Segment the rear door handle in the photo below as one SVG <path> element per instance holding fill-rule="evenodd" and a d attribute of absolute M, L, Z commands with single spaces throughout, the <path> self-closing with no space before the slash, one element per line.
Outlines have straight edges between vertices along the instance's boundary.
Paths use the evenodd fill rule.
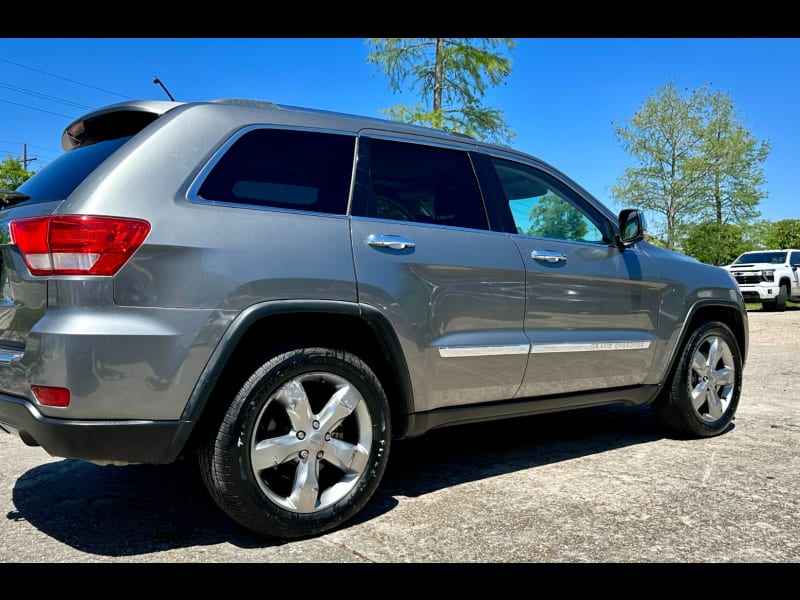
<path fill-rule="evenodd" d="M 415 242 L 408 238 L 398 236 L 370 234 L 367 238 L 367 242 L 370 246 L 398 250 L 410 249 L 415 247 Z"/>

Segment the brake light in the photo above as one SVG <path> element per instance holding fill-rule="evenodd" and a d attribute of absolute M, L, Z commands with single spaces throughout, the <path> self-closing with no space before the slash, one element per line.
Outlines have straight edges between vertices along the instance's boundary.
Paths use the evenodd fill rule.
<path fill-rule="evenodd" d="M 52 215 L 11 221 L 10 228 L 12 242 L 17 245 L 32 275 L 114 275 L 127 261 L 141 245 L 150 231 L 150 225 L 147 221 L 117 217 L 75 215 Z"/>

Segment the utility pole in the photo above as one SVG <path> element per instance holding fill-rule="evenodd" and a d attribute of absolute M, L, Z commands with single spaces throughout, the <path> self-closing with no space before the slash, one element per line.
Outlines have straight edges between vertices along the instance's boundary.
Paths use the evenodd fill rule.
<path fill-rule="evenodd" d="M 27 167 L 28 163 L 37 160 L 37 158 L 36 157 L 30 158 L 28 158 L 27 153 L 27 144 L 23 143 L 23 157 L 21 162 L 22 162 L 23 169 L 27 172 Z"/>

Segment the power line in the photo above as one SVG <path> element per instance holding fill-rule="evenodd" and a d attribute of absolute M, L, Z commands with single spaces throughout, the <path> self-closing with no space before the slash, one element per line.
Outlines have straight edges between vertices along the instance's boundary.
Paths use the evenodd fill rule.
<path fill-rule="evenodd" d="M 26 144 L 32 148 L 37 148 L 41 150 L 45 150 L 50 152 L 54 152 L 60 154 L 62 150 L 55 149 L 47 147 L 40 146 L 32 144 Z M 26 142 L 4 140 L 0 140 L 0 144 L 5 144 L 18 145 L 20 146 Z"/>
<path fill-rule="evenodd" d="M 30 90 L 2 82 L 0 82 L 0 88 L 4 88 L 40 98 L 57 102 L 78 108 L 88 110 L 96 108 L 76 103 Z"/>
<path fill-rule="evenodd" d="M 10 104 L 27 108 L 40 111 L 41 112 L 48 113 L 56 116 L 63 117 L 69 119 L 74 119 L 77 117 L 73 116 L 65 115 L 42 109 L 18 103 L 3 99 L 0 99 L 0 102 L 4 102 Z"/>
<path fill-rule="evenodd" d="M 108 90 L 94 86 L 88 84 L 64 77 L 35 68 L 24 65 L 4 58 L 0 58 L 0 61 L 15 65 L 16 66 L 34 71 L 53 77 L 79 85 L 113 95 L 126 99 L 131 99 L 131 97 Z"/>

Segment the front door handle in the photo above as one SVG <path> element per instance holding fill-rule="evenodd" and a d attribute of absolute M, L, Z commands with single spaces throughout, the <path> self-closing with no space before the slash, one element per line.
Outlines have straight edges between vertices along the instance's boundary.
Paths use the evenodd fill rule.
<path fill-rule="evenodd" d="M 531 256 L 534 260 L 551 263 L 566 262 L 567 258 L 565 254 L 559 252 L 551 251 L 541 251 L 535 250 L 531 252 Z"/>
<path fill-rule="evenodd" d="M 398 250 L 410 249 L 415 247 L 415 242 L 408 238 L 398 236 L 370 234 L 367 238 L 367 242 L 370 246 Z"/>

